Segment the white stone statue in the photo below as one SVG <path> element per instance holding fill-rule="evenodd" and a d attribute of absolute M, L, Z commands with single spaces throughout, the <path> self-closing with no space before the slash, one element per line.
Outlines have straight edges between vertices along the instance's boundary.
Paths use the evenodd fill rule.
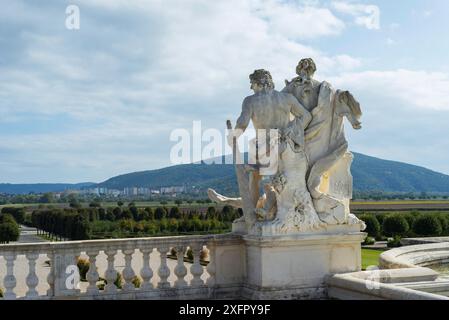
<path fill-rule="evenodd" d="M 253 234 L 272 235 L 319 231 L 325 229 L 330 225 L 345 224 L 359 224 L 363 229 L 363 224 L 354 216 L 349 213 L 349 200 L 352 195 L 352 177 L 349 171 L 353 156 L 348 151 L 343 129 L 343 117 L 347 117 L 355 129 L 359 129 L 361 112 L 359 104 L 348 91 L 336 91 L 326 82 L 320 83 L 312 78 L 316 68 L 312 59 L 302 59 L 298 65 L 297 70 L 298 77 L 287 83 L 282 92 L 275 91 L 270 72 L 263 70 L 257 70 L 249 76 L 254 95 L 244 98 L 242 112 L 233 131 L 228 137 L 228 142 L 232 146 L 235 157 L 241 156 L 236 141 L 252 120 L 256 130 L 263 129 L 277 129 L 277 136 L 271 136 L 267 133 L 261 135 L 259 130 L 252 144 L 256 146 L 253 150 L 270 150 L 271 160 L 270 166 L 275 165 L 275 170 L 268 175 L 264 174 L 264 151 L 252 160 L 255 165 L 242 164 L 241 159 L 237 159 L 236 170 L 241 198 L 228 198 L 209 189 L 209 197 L 214 201 L 243 209 L 244 216 L 234 223 L 235 230 Z M 263 181 L 264 195 L 260 195 L 261 181 Z M 230 120 L 227 127 L 231 129 Z M 274 153 L 279 156 L 273 158 Z"/>

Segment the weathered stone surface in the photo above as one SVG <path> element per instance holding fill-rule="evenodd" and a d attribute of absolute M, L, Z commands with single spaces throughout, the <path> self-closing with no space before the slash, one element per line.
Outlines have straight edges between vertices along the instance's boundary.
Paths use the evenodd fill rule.
<path fill-rule="evenodd" d="M 246 130 L 251 120 L 257 132 L 255 139 L 250 142 L 250 165 L 236 163 L 236 170 L 241 198 L 228 198 L 209 189 L 209 196 L 213 201 L 242 208 L 244 213 L 243 220 L 234 224 L 236 232 L 265 236 L 314 232 L 320 233 L 330 225 L 358 225 L 359 231 L 364 229 L 364 224 L 349 212 L 349 201 L 352 196 L 352 179 L 350 168 L 353 158 L 344 135 L 343 121 L 346 116 L 354 129 L 361 129 L 361 112 L 360 105 L 348 91 L 335 90 L 329 83 L 316 81 L 313 77 L 316 67 L 311 58 L 301 60 L 296 69 L 298 76 L 289 81 L 281 92 L 275 90 L 271 75 L 267 70 L 259 69 L 249 76 L 254 94 L 245 98 L 242 105 L 242 111 L 234 128 L 228 138 L 237 159 L 241 155 L 235 140 Z M 270 156 L 255 150 L 270 150 Z M 261 186 L 262 177 L 269 181 Z M 272 136 L 270 130 L 276 130 L 276 135 Z M 227 129 L 232 129 L 229 119 Z M 261 187 L 265 192 L 261 196 L 260 192 Z"/>

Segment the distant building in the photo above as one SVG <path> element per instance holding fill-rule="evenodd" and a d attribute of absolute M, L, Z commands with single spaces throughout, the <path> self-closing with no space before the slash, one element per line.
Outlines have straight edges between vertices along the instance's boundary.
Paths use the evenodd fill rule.
<path fill-rule="evenodd" d="M 186 191 L 186 187 L 184 186 L 172 186 L 168 187 L 161 187 L 161 194 L 168 194 L 185 193 Z"/>

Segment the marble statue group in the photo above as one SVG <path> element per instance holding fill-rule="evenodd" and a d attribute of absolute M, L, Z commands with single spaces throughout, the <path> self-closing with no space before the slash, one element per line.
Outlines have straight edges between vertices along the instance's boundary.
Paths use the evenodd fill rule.
<path fill-rule="evenodd" d="M 273 80 L 269 71 L 261 69 L 255 71 L 249 77 L 254 94 L 245 98 L 242 105 L 242 111 L 233 129 L 229 119 L 227 123 L 229 131 L 228 142 L 233 148 L 235 157 L 241 157 L 237 142 L 238 137 L 245 131 L 251 120 L 256 130 L 256 138 L 251 142 L 256 146 L 255 150 L 264 150 L 269 154 L 275 152 L 277 156 L 269 159 L 276 159 L 275 170 L 268 174 L 264 173 L 260 154 L 256 153 L 253 165 L 240 162 L 235 164 L 240 198 L 229 198 L 209 188 L 209 197 L 216 202 L 243 209 L 243 217 L 233 223 L 235 229 L 246 233 L 271 235 L 322 231 L 333 225 L 349 225 L 359 224 L 362 230 L 364 224 L 349 212 L 349 202 L 352 196 L 352 177 L 350 171 L 353 156 L 348 150 L 348 145 L 344 133 L 344 117 L 348 120 L 354 129 L 361 129 L 361 107 L 349 91 L 336 90 L 326 81 L 320 82 L 313 78 L 316 68 L 314 61 L 310 58 L 299 60 L 296 70 L 297 76 L 290 81 L 286 80 L 284 88 L 280 91 L 275 90 Z M 267 133 L 276 130 L 276 136 Z"/>

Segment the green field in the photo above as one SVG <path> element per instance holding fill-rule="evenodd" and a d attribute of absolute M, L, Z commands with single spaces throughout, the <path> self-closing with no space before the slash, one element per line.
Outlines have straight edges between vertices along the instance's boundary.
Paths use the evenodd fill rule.
<path fill-rule="evenodd" d="M 378 262 L 379 256 L 383 251 L 379 250 L 369 249 L 362 248 L 361 252 L 362 256 L 362 270 L 364 270 L 369 266 L 377 266 Z"/>
<path fill-rule="evenodd" d="M 383 201 L 351 201 L 351 204 L 356 205 L 400 205 L 421 204 L 449 204 L 449 200 L 387 200 Z"/>

